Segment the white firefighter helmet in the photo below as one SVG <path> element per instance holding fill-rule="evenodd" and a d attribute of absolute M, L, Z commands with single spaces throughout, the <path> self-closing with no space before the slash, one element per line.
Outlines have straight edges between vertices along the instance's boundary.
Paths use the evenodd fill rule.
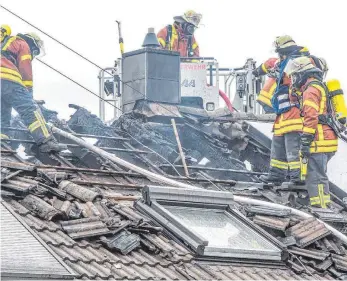
<path fill-rule="evenodd" d="M 282 35 L 284 36 L 277 36 L 274 42 L 273 41 L 273 46 L 275 50 L 275 52 L 277 52 L 281 51 L 281 50 L 292 46 L 296 46 L 297 45 L 295 41 L 293 40 L 291 36 L 287 35 Z"/>
<path fill-rule="evenodd" d="M 288 76 L 292 76 L 294 74 L 302 72 L 313 69 L 317 69 L 319 73 L 320 71 L 320 70 L 314 66 L 310 58 L 305 56 L 301 57 L 289 60 L 284 70 L 284 71 Z"/>
<path fill-rule="evenodd" d="M 31 42 L 32 43 L 34 47 L 32 51 L 33 53 L 33 57 L 37 57 L 37 56 L 41 57 L 45 55 L 44 41 L 35 33 L 33 32 L 29 32 L 31 33 L 25 33 L 24 36 L 30 40 L 29 46 Z"/>

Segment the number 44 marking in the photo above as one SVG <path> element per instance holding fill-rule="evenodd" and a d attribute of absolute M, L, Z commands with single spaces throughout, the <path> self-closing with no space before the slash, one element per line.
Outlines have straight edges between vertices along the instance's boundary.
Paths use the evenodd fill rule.
<path fill-rule="evenodd" d="M 181 84 L 182 87 L 195 87 L 195 79 L 190 80 L 186 79 L 185 78 Z"/>

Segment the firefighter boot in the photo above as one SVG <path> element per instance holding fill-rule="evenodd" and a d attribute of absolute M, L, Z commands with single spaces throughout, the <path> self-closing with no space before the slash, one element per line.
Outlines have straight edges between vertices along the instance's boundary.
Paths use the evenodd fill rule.
<path fill-rule="evenodd" d="M 64 144 L 59 144 L 54 137 L 48 130 L 48 128 L 41 113 L 42 112 L 36 111 L 35 112 L 36 121 L 29 125 L 28 128 L 31 134 L 38 146 L 40 151 L 45 153 L 52 152 L 59 152 L 67 149 L 67 146 Z"/>
<path fill-rule="evenodd" d="M 271 183 L 277 185 L 281 185 L 285 180 L 284 178 L 274 175 L 270 173 L 267 175 L 261 175 L 259 178 L 259 180 L 265 183 L 269 184 Z"/>
<path fill-rule="evenodd" d="M 289 185 L 292 186 L 292 185 L 297 186 L 303 186 L 307 183 L 306 182 L 305 180 L 301 180 L 300 178 L 294 178 L 290 179 Z"/>
<path fill-rule="evenodd" d="M 39 145 L 39 147 L 40 151 L 44 153 L 55 152 L 60 152 L 67 149 L 67 146 L 64 144 L 62 144 L 58 143 L 56 139 L 52 136 L 51 137 Z"/>

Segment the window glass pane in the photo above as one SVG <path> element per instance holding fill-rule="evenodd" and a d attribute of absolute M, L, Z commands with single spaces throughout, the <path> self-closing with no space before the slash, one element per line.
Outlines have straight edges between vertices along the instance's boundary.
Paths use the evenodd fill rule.
<path fill-rule="evenodd" d="M 235 218 L 230 214 L 223 210 L 172 206 L 162 206 L 169 211 L 187 227 L 209 241 L 208 247 L 237 249 L 250 250 L 278 250 L 278 249 L 236 218 Z"/>

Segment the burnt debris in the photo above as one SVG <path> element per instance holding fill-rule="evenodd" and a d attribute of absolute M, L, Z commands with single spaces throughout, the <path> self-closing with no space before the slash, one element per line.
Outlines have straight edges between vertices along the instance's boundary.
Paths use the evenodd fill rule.
<path fill-rule="evenodd" d="M 341 198 L 334 199 L 334 208 L 327 210 L 305 208 L 298 199 L 303 197 L 301 190 L 296 191 L 258 184 L 257 173 L 266 173 L 269 149 L 250 134 L 245 134 L 240 126 L 225 126 L 214 122 L 208 125 L 199 123 L 198 118 L 183 117 L 177 125 L 188 166 L 194 167 L 189 172 L 189 177 L 184 177 L 172 128 L 169 123 L 146 122 L 146 118 L 132 113 L 123 116 L 109 127 L 82 107 L 74 106 L 76 110 L 68 122 L 59 121 L 55 112 L 47 111 L 45 118 L 61 128 L 82 137 L 89 136 L 97 139 L 96 145 L 100 147 L 117 148 L 109 151 L 132 163 L 162 175 L 206 189 L 229 191 L 235 194 L 286 205 L 296 206 L 315 216 L 306 220 L 300 219 L 288 211 L 278 211 L 270 208 L 235 204 L 239 211 L 283 244 L 290 257 L 281 264 L 264 264 L 262 260 L 232 262 L 226 259 L 220 260 L 217 265 L 210 260 L 202 261 L 164 229 L 158 226 L 154 220 L 150 219 L 133 208 L 133 201 L 141 199 L 141 190 L 144 186 L 161 184 L 108 161 L 60 137 L 60 141 L 71 145 L 67 153 L 59 155 L 37 155 L 31 151 L 30 137 L 17 119 L 11 125 L 19 131 L 13 131 L 13 137 L 23 141 L 27 153 L 32 158 L 25 160 L 19 157 L 15 150 L 20 142 L 13 143 L 1 142 L 1 196 L 57 255 L 83 279 L 161 279 L 165 280 L 206 279 L 236 280 L 261 279 L 333 279 L 347 277 L 347 246 L 334 236 L 319 220 L 326 222 L 341 229 L 347 229 L 346 210 Z M 245 159 L 249 162 L 254 173 L 246 174 Z"/>

